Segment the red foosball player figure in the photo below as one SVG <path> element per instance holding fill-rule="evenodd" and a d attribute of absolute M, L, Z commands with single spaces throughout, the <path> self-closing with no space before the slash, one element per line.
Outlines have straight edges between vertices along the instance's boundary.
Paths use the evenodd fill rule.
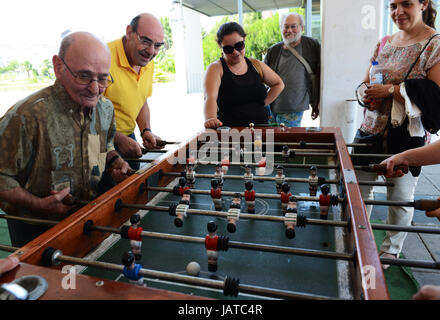
<path fill-rule="evenodd" d="M 224 153 L 223 158 L 221 161 L 221 166 L 223 174 L 226 175 L 228 171 L 230 164 L 229 156 L 228 153 Z"/>
<path fill-rule="evenodd" d="M 224 181 L 223 177 L 222 166 L 221 164 L 217 164 L 215 168 L 214 178 L 217 180 L 218 180 L 218 184 L 221 189 L 223 186 Z"/>
<path fill-rule="evenodd" d="M 227 218 L 228 222 L 227 229 L 230 233 L 234 233 L 236 230 L 236 223 L 239 219 L 241 203 L 241 194 L 239 193 L 235 193 L 231 203 L 230 208 L 228 211 Z"/>
<path fill-rule="evenodd" d="M 217 225 L 214 221 L 210 221 L 207 225 L 208 233 L 205 238 L 205 246 L 208 259 L 208 271 L 212 272 L 216 272 L 217 270 L 218 248 L 218 243 L 219 237 L 216 232 L 217 230 Z"/>
<path fill-rule="evenodd" d="M 276 172 L 275 179 L 277 193 L 280 194 L 281 192 L 281 187 L 282 185 L 285 181 L 285 176 L 283 173 L 284 167 L 280 165 L 279 164 L 276 168 Z"/>
<path fill-rule="evenodd" d="M 186 177 L 188 185 L 190 188 L 194 188 L 194 185 L 196 180 L 195 176 L 196 172 L 194 170 L 194 165 L 190 163 L 189 162 L 186 166 Z"/>
<path fill-rule="evenodd" d="M 260 161 L 258 162 L 256 170 L 256 175 L 263 176 L 265 175 L 266 165 L 266 158 L 264 154 L 263 155 Z"/>
<path fill-rule="evenodd" d="M 329 206 L 338 204 L 338 196 L 329 194 L 330 188 L 328 185 L 324 184 L 325 185 L 321 185 L 321 195 L 319 196 L 320 212 L 320 219 L 327 220 L 328 216 Z"/>
<path fill-rule="evenodd" d="M 182 198 L 176 208 L 176 217 L 174 223 L 176 227 L 180 227 L 183 225 L 183 221 L 187 214 L 187 210 L 189 209 L 190 205 L 190 200 L 191 192 L 190 190 L 186 190 L 183 195 Z"/>
<path fill-rule="evenodd" d="M 143 228 L 139 226 L 140 224 L 140 215 L 138 214 L 133 214 L 130 218 L 131 227 L 128 230 L 128 237 L 130 240 L 130 244 L 132 249 L 132 253 L 135 255 L 135 259 L 136 261 L 140 261 L 142 257 L 141 253 L 142 239 L 141 232 L 142 234 Z"/>
<path fill-rule="evenodd" d="M 329 194 L 330 189 L 328 185 L 322 185 L 321 188 L 321 195 L 319 196 L 320 212 L 320 219 L 322 219 L 327 220 L 331 197 Z"/>
<path fill-rule="evenodd" d="M 124 266 L 123 270 L 123 274 L 128 280 L 129 278 L 129 282 L 135 284 L 145 286 L 143 277 L 139 274 L 140 269 L 142 268 L 142 264 L 136 264 L 135 261 L 135 255 L 131 252 L 128 252 L 124 253 L 121 260 Z"/>
<path fill-rule="evenodd" d="M 219 183 L 217 179 L 212 179 L 211 182 L 211 192 L 210 192 L 214 205 L 216 211 L 221 211 L 222 207 L 222 196 L 221 194 L 222 190 L 219 185 Z"/>
<path fill-rule="evenodd" d="M 253 179 L 252 166 L 248 164 L 246 164 L 245 167 L 245 172 L 243 178 L 245 182 L 249 181 L 253 181 Z"/>
<path fill-rule="evenodd" d="M 294 229 L 297 223 L 297 208 L 296 204 L 297 200 L 295 196 L 290 196 L 289 199 L 287 206 L 285 215 L 286 237 L 292 240 L 295 236 L 295 229 Z"/>
<path fill-rule="evenodd" d="M 319 179 L 317 175 L 317 170 L 316 166 L 312 166 L 310 169 L 310 175 L 308 179 L 309 181 L 309 190 L 310 196 L 315 197 L 318 189 L 319 182 Z"/>
<path fill-rule="evenodd" d="M 292 194 L 290 191 L 290 187 L 288 183 L 284 182 L 281 187 L 281 195 L 280 193 L 281 205 L 283 214 L 286 212 L 287 206 L 289 199 L 292 195 Z"/>
<path fill-rule="evenodd" d="M 247 181 L 245 184 L 245 189 L 244 195 L 247 207 L 248 213 L 255 213 L 255 195 L 256 193 L 254 189 L 253 191 L 253 184 L 251 181 Z"/>
<path fill-rule="evenodd" d="M 191 187 L 187 186 L 187 181 L 185 177 L 181 177 L 179 180 L 179 185 L 174 187 L 173 189 L 173 193 L 174 195 L 178 195 L 182 197 L 184 193 L 185 190 L 189 190 L 190 188 Z"/>

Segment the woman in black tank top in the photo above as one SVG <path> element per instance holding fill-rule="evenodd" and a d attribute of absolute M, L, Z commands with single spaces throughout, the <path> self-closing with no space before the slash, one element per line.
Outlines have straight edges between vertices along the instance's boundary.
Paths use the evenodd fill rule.
<path fill-rule="evenodd" d="M 205 128 L 216 128 L 220 126 L 248 126 L 250 122 L 256 125 L 266 124 L 268 119 L 265 106 L 274 101 L 284 88 L 284 84 L 279 76 L 263 62 L 245 57 L 245 46 L 244 42 L 246 34 L 240 25 L 234 22 L 230 22 L 221 26 L 217 34 L 217 41 L 223 51 L 223 57 L 210 65 L 207 69 L 205 79 Z M 267 91 L 265 84 L 269 87 Z"/>

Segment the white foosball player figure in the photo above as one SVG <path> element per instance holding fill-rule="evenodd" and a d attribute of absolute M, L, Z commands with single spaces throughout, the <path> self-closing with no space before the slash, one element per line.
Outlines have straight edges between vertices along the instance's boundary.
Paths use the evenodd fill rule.
<path fill-rule="evenodd" d="M 183 225 L 183 221 L 184 219 L 187 215 L 187 210 L 189 209 L 190 205 L 190 200 L 191 192 L 190 190 L 186 190 L 183 195 L 182 198 L 176 208 L 176 217 L 174 223 L 176 227 L 180 227 Z"/>
<path fill-rule="evenodd" d="M 226 175 L 228 171 L 230 164 L 229 155 L 226 153 L 224 153 L 221 162 L 221 166 L 223 174 Z"/>
<path fill-rule="evenodd" d="M 227 218 L 228 222 L 227 229 L 230 233 L 234 233 L 236 230 L 236 223 L 239 219 L 241 203 L 241 194 L 239 193 L 235 193 L 231 203 L 230 208 L 228 211 Z"/>
<path fill-rule="evenodd" d="M 291 196 L 287 205 L 285 216 L 286 236 L 287 238 L 292 239 L 295 237 L 295 227 L 297 224 L 297 209 L 296 204 L 297 200 L 295 196 Z"/>
<path fill-rule="evenodd" d="M 316 166 L 312 166 L 310 169 L 310 175 L 308 179 L 309 185 L 309 192 L 312 197 L 316 196 L 318 188 L 319 182 L 319 178 L 317 175 L 317 170 Z"/>
<path fill-rule="evenodd" d="M 246 164 L 245 167 L 245 172 L 243 178 L 245 182 L 250 181 L 252 182 L 253 180 L 252 166 L 248 164 Z"/>
<path fill-rule="evenodd" d="M 195 177 L 196 173 L 194 170 L 194 165 L 190 163 L 189 162 L 186 166 L 186 174 L 185 176 L 187 180 L 187 183 L 190 188 L 194 188 L 195 183 L 196 179 Z"/>
<path fill-rule="evenodd" d="M 284 145 L 282 149 L 282 157 L 285 163 L 286 161 L 286 164 L 289 160 L 289 147 L 286 145 Z"/>
<path fill-rule="evenodd" d="M 280 194 L 281 192 L 281 187 L 282 185 L 285 181 L 285 175 L 283 174 L 284 168 L 283 166 L 279 165 L 276 167 L 276 171 L 275 180 L 277 193 Z"/>
<path fill-rule="evenodd" d="M 218 185 L 221 189 L 223 186 L 224 181 L 223 177 L 222 166 L 221 164 L 217 164 L 215 168 L 214 178 L 217 180 L 218 180 Z"/>

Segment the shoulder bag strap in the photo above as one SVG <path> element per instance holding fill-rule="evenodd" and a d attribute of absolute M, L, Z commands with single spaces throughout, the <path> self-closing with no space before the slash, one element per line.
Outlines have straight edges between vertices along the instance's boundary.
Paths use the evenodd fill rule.
<path fill-rule="evenodd" d="M 434 34 L 428 41 L 419 54 L 414 62 L 411 66 L 405 77 L 403 81 L 407 80 L 408 77 L 410 73 L 416 64 L 420 57 L 427 47 L 431 41 L 434 37 L 440 35 L 440 34 Z"/>
<path fill-rule="evenodd" d="M 256 70 L 261 78 L 262 80 L 263 78 L 263 73 L 262 68 L 258 60 L 253 58 L 247 58 L 249 59 Z"/>
<path fill-rule="evenodd" d="M 309 64 L 295 49 L 288 45 L 286 46 L 293 55 L 304 65 L 306 69 L 309 74 L 313 74 L 313 72 Z"/>

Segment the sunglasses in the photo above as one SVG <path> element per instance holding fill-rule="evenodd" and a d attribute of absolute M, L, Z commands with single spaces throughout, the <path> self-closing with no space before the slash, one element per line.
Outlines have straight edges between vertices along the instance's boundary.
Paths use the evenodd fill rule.
<path fill-rule="evenodd" d="M 234 49 L 238 51 L 240 51 L 244 49 L 245 48 L 245 44 L 244 41 L 241 41 L 236 43 L 235 42 L 234 46 L 229 45 L 225 46 L 222 47 L 222 49 L 225 54 L 229 54 L 233 53 Z"/>

